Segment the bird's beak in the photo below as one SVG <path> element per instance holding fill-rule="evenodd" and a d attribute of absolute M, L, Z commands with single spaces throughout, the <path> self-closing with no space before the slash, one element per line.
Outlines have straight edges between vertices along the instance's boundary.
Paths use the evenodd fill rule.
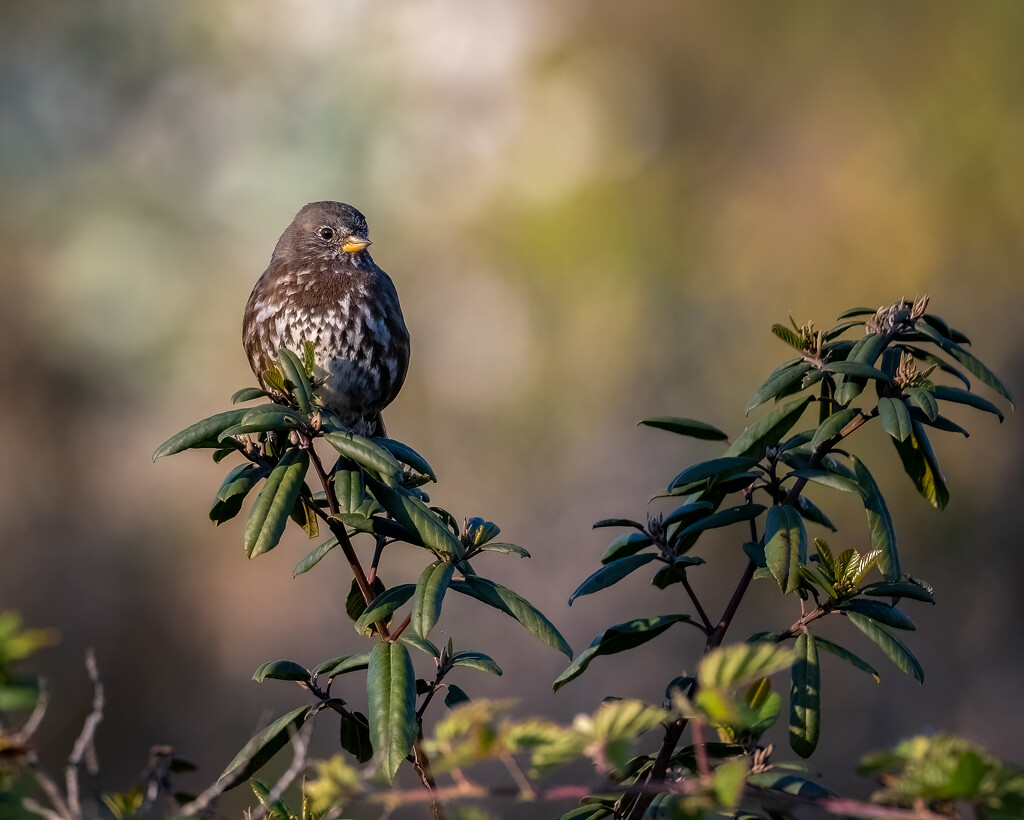
<path fill-rule="evenodd" d="M 368 239 L 356 237 L 349 237 L 342 246 L 342 250 L 347 253 L 354 253 L 362 251 L 372 243 Z"/>

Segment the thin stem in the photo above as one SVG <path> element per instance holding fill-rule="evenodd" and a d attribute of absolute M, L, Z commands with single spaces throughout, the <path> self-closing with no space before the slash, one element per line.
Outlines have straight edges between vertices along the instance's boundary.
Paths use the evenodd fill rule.
<path fill-rule="evenodd" d="M 92 708 L 74 745 L 65 768 L 65 787 L 67 795 L 67 807 L 69 815 L 73 818 L 82 818 L 82 813 L 79 792 L 79 768 L 85 755 L 92 743 L 98 724 L 102 721 L 105 702 L 104 689 L 99 673 L 94 651 L 90 648 L 86 653 L 85 665 L 94 688 Z"/>
<path fill-rule="evenodd" d="M 682 577 L 682 583 L 694 606 L 704 626 L 705 634 L 710 634 L 713 628 L 711 623 L 705 611 L 693 590 L 684 571 Z"/>

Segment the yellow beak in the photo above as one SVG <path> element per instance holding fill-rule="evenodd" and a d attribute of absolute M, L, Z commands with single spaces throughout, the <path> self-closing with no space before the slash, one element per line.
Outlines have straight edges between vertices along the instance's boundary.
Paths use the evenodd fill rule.
<path fill-rule="evenodd" d="M 347 253 L 355 253 L 363 250 L 372 243 L 367 239 L 355 237 L 349 237 L 342 245 L 342 250 Z"/>

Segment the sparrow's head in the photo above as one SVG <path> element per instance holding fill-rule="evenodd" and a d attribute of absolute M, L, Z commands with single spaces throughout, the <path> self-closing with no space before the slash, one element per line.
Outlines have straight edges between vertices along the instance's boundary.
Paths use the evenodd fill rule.
<path fill-rule="evenodd" d="M 324 201 L 311 203 L 302 208 L 281 237 L 274 252 L 275 259 L 281 256 L 323 261 L 333 261 L 346 257 L 358 257 L 370 244 L 366 219 L 356 208 L 340 202 Z"/>

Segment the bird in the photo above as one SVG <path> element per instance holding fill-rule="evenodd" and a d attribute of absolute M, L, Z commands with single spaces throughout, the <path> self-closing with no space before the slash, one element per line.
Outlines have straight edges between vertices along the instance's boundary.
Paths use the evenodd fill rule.
<path fill-rule="evenodd" d="M 393 281 L 372 259 L 366 217 L 353 206 L 334 201 L 310 202 L 298 212 L 275 246 L 269 265 L 254 286 L 243 313 L 242 340 L 249 363 L 262 387 L 274 396 L 274 388 L 266 382 L 266 373 L 274 368 L 280 348 L 287 348 L 302 356 L 306 343 L 312 344 L 315 377 L 323 383 L 317 390 L 322 406 L 335 414 L 356 433 L 370 437 L 387 435 L 380 412 L 395 399 L 407 376 L 410 354 L 410 338 Z"/>

